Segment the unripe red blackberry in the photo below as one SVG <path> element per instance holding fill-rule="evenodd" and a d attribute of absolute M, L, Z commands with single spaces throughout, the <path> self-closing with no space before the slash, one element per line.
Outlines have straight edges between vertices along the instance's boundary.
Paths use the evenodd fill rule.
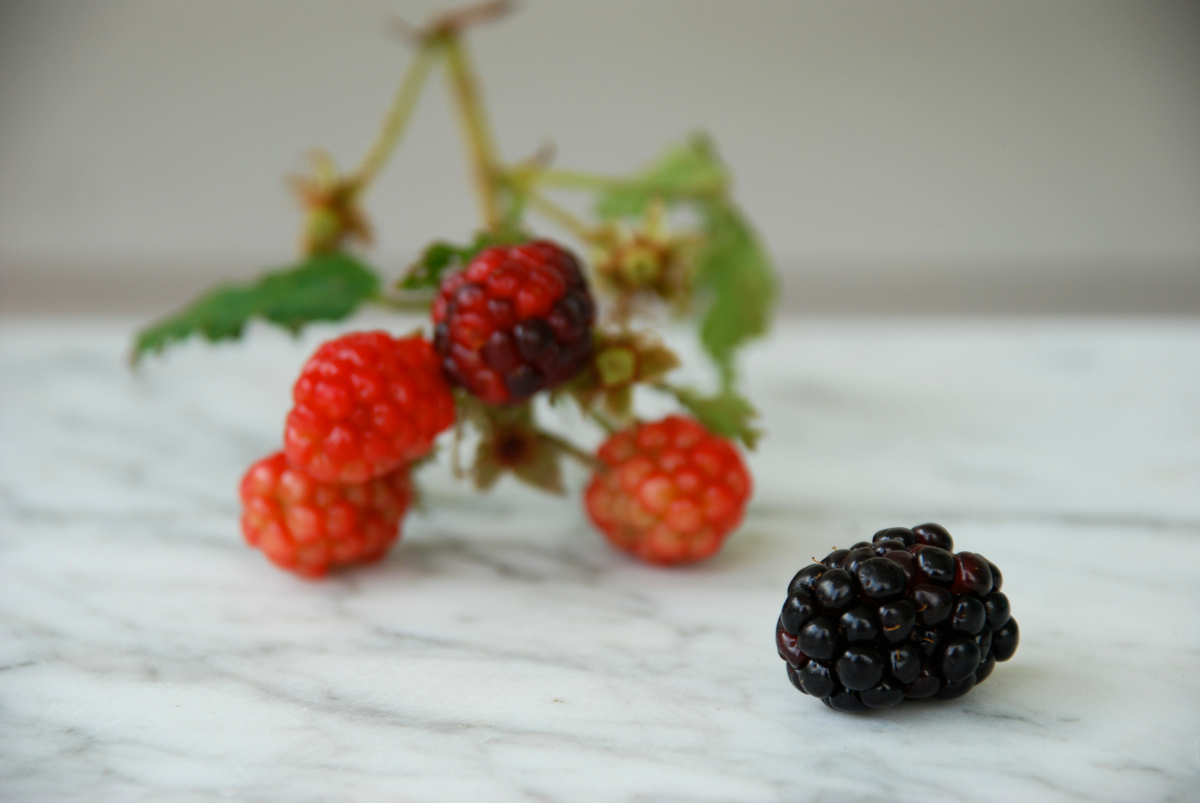
<path fill-rule="evenodd" d="M 550 241 L 540 240 L 517 245 L 489 247 L 474 257 L 464 270 L 449 275 L 442 281 L 432 312 L 435 331 L 434 344 L 448 379 L 489 404 L 518 404 L 541 390 L 554 387 L 575 376 L 587 363 L 593 351 L 592 332 L 596 308 L 577 259 L 569 252 Z"/>
<path fill-rule="evenodd" d="M 430 344 L 418 335 L 397 339 L 382 331 L 350 333 L 322 344 L 304 366 L 293 390 L 294 407 L 288 415 L 285 430 L 285 451 L 290 465 L 323 482 L 359 483 L 389 473 L 428 454 L 437 435 L 454 423 L 455 403 Z"/>
<path fill-rule="evenodd" d="M 934 523 L 912 528 L 892 528 L 878 532 L 870 545 L 864 542 L 830 553 L 822 562 L 802 568 L 793 578 L 776 629 L 776 647 L 787 666 L 788 679 L 802 692 L 819 698 L 833 710 L 850 712 L 894 706 L 906 699 L 938 698 L 951 699 L 967 693 L 991 674 L 997 661 L 1009 660 L 1017 648 L 1020 633 L 1006 597 L 1000 590 L 1003 579 L 996 565 L 971 552 L 954 553 L 950 534 Z"/>
<path fill-rule="evenodd" d="M 693 562 L 713 556 L 741 521 L 752 490 L 751 477 L 735 446 L 728 440 L 708 432 L 698 421 L 674 414 L 659 421 L 639 423 L 611 436 L 596 453 L 608 469 L 596 473 L 583 496 L 589 518 L 613 545 L 651 563 L 666 565 Z"/>
<path fill-rule="evenodd" d="M 361 483 L 326 483 L 315 480 L 290 465 L 281 451 L 257 462 L 248 469 L 241 482 L 240 494 L 244 509 L 242 527 L 246 542 L 262 551 L 275 565 L 308 578 L 322 577 L 332 566 L 373 561 L 382 558 L 399 536 L 400 523 L 412 499 L 408 467 L 404 466 L 384 476 Z"/>

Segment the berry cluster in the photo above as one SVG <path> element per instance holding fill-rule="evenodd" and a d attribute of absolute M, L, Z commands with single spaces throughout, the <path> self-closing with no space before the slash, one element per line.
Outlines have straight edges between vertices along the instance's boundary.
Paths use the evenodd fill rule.
<path fill-rule="evenodd" d="M 777 650 L 786 663 L 789 680 L 802 692 L 818 698 L 833 710 L 852 712 L 894 706 L 904 701 L 933 697 L 951 699 L 965 694 L 991 674 L 997 661 L 1009 660 L 1017 648 L 1020 633 L 1006 597 L 1001 591 L 1002 576 L 997 566 L 976 553 L 952 552 L 953 542 L 945 528 L 931 523 L 909 529 L 900 527 L 878 531 L 872 543 L 860 542 L 847 549 L 837 549 L 824 559 L 799 571 L 792 580 L 776 629 Z"/>
<path fill-rule="evenodd" d="M 543 240 L 483 248 L 463 269 L 444 275 L 432 311 L 435 335 L 433 345 L 418 335 L 397 339 L 382 331 L 351 333 L 321 345 L 304 366 L 293 390 L 294 406 L 286 418 L 284 450 L 254 464 L 242 480 L 243 533 L 277 565 L 307 577 L 321 576 L 332 566 L 379 559 L 396 539 L 410 499 L 409 466 L 429 453 L 436 437 L 457 419 L 452 384 L 478 399 L 496 437 L 526 445 L 516 453 L 499 443 L 492 458 L 521 477 L 537 477 L 547 437 L 533 427 L 527 405 L 530 395 L 571 381 L 592 364 L 594 304 L 575 256 L 554 243 Z M 690 418 L 671 416 L 658 422 L 636 423 L 612 436 L 596 453 L 597 470 L 584 500 L 591 519 L 615 546 L 654 564 L 693 562 L 713 555 L 741 520 L 751 489 L 750 477 L 735 447 Z"/>
<path fill-rule="evenodd" d="M 308 578 L 321 577 L 331 566 L 378 560 L 399 537 L 400 523 L 410 503 L 409 464 L 428 454 L 437 435 L 454 423 L 454 401 L 430 344 L 418 335 L 397 339 L 381 331 L 351 333 L 323 344 L 306 363 L 292 391 L 295 405 L 287 417 L 283 450 L 255 463 L 242 478 L 241 497 L 245 509 L 241 525 L 248 544 L 261 549 L 274 564 Z"/>

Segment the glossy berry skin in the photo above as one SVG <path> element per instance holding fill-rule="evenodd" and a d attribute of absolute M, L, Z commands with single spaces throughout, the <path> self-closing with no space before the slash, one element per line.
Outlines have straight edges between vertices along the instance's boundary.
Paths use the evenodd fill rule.
<path fill-rule="evenodd" d="M 255 463 L 245 474 L 239 487 L 244 510 L 241 523 L 246 541 L 263 552 L 277 566 L 307 578 L 320 578 L 333 566 L 376 561 L 383 557 L 399 536 L 401 521 L 412 499 L 407 466 L 366 482 L 346 484 L 320 482 L 291 467 L 283 453 L 278 452 Z"/>
<path fill-rule="evenodd" d="M 693 562 L 709 557 L 718 551 L 726 538 L 740 523 L 752 490 L 751 478 L 737 450 L 728 440 L 711 434 L 693 419 L 671 415 L 659 421 L 634 425 L 612 436 L 598 451 L 597 457 L 609 470 L 596 472 L 583 497 L 590 519 L 614 546 L 651 563 L 665 565 Z M 819 585 L 824 576 L 815 579 Z"/>
<path fill-rule="evenodd" d="M 587 364 L 593 352 L 592 329 L 596 309 L 578 261 L 571 253 L 548 240 L 537 240 L 518 245 L 488 247 L 475 256 L 464 270 L 449 274 L 442 282 L 431 312 L 435 328 L 434 344 L 448 379 L 488 404 L 517 404 L 545 388 L 552 388 L 573 377 Z"/>
<path fill-rule="evenodd" d="M 454 423 L 455 403 L 430 344 L 420 336 L 397 339 L 382 331 L 352 333 L 323 344 L 305 365 L 293 389 L 294 405 L 285 422 L 284 450 L 291 465 L 321 482 L 360 483 L 389 473 L 428 454 L 437 435 Z"/>
<path fill-rule="evenodd" d="M 953 539 L 943 527 L 930 523 L 911 528 L 889 528 L 876 534 L 871 544 L 861 542 L 832 552 L 821 561 L 802 568 L 792 579 L 777 625 L 776 639 L 780 656 L 787 660 L 789 681 L 804 693 L 821 699 L 831 709 L 841 712 L 862 712 L 925 698 L 952 699 L 965 695 L 991 675 L 997 663 L 1013 657 L 1020 636 L 1007 596 L 998 590 L 1001 575 L 995 564 L 972 552 L 952 553 Z"/>

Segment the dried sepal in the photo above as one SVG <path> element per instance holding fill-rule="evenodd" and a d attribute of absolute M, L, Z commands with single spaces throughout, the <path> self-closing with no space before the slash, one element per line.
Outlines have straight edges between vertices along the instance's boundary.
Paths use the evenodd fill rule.
<path fill-rule="evenodd" d="M 543 432 L 536 426 L 531 405 L 507 406 L 490 406 L 468 397 L 460 406 L 460 411 L 480 433 L 481 439 L 476 448 L 474 461 L 469 472 L 477 488 L 485 491 L 491 488 L 504 473 L 508 472 L 527 484 L 547 492 L 561 495 L 567 493 L 562 478 L 560 459 L 566 450 L 558 439 Z"/>
<path fill-rule="evenodd" d="M 301 246 L 304 253 L 311 255 L 327 253 L 342 250 L 351 243 L 370 245 L 373 239 L 371 226 L 359 202 L 362 187 L 361 180 L 356 176 L 340 176 L 331 155 L 319 150 L 311 155 L 313 167 L 311 174 L 290 177 L 289 182 L 305 213 L 301 237 Z"/>
<path fill-rule="evenodd" d="M 593 245 L 591 260 L 598 287 L 616 297 L 615 309 L 619 317 L 628 317 L 627 310 L 640 300 L 651 298 L 664 301 L 680 314 L 685 313 L 691 305 L 695 257 L 702 242 L 695 234 L 674 234 L 667 223 L 666 206 L 660 199 L 649 204 L 640 222 L 633 227 L 622 221 L 612 221 L 595 228 L 590 239 Z"/>

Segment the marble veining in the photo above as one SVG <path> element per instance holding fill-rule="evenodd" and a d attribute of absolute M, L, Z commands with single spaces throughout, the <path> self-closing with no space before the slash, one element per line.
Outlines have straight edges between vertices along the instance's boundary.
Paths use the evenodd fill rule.
<path fill-rule="evenodd" d="M 444 459 L 422 476 L 427 509 L 407 519 L 403 542 L 384 563 L 313 584 L 276 571 L 240 541 L 234 486 L 248 462 L 276 448 L 295 370 L 330 326 L 295 341 L 260 327 L 243 346 L 188 346 L 132 374 L 123 363 L 132 320 L 57 321 L 11 318 L 0 323 L 0 800 L 491 801 L 661 800 L 666 801 L 1186 801 L 1200 799 L 1200 438 L 1200 325 L 1194 322 L 793 321 L 748 354 L 746 373 L 769 435 L 751 461 L 758 489 L 745 526 L 711 562 L 677 571 L 653 570 L 614 553 L 588 528 L 576 500 L 540 497 L 508 482 L 482 497 L 451 479 Z M 1001 566 L 1023 637 L 1017 656 L 966 698 L 857 716 L 837 715 L 792 689 L 772 645 L 773 626 L 789 577 L 807 561 L 886 526 L 934 519 Z"/>

